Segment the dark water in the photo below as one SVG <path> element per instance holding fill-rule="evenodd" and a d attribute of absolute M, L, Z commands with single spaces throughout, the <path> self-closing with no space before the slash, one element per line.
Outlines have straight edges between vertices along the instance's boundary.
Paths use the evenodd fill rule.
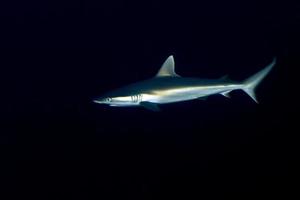
<path fill-rule="evenodd" d="M 298 103 L 299 33 L 300 17 L 298 4 L 286 1 L 280 3 L 263 1 L 211 1 L 207 2 L 171 1 L 69 1 L 18 1 L 0 2 L 0 13 L 1 37 L 0 41 L 1 91 L 1 131 L 0 135 L 1 151 L 1 179 L 5 185 L 2 189 L 10 194 L 25 197 L 54 197 L 88 199 L 226 199 L 270 199 L 276 197 L 286 199 L 297 194 L 299 169 Z M 170 54 L 174 54 L 177 74 L 202 78 L 218 78 L 228 73 L 232 80 L 242 80 L 270 63 L 275 55 L 278 59 L 278 64 L 257 90 L 258 106 L 243 92 L 233 91 L 231 100 L 221 96 L 212 96 L 206 101 L 193 101 L 161 106 L 162 112 L 156 113 L 140 108 L 111 108 L 93 104 L 92 99 L 113 88 L 154 76 L 161 65 Z"/>

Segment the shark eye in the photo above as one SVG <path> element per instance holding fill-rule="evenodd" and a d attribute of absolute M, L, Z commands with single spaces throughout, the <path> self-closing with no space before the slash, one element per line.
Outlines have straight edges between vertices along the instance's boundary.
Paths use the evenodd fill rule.
<path fill-rule="evenodd" d="M 112 99 L 109 97 L 108 97 L 104 99 L 104 101 L 109 102 L 111 102 Z"/>

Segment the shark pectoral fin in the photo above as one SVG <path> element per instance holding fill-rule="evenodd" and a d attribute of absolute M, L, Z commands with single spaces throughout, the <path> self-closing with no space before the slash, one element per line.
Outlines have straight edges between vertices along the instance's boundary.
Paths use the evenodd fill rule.
<path fill-rule="evenodd" d="M 149 102 L 140 102 L 140 105 L 146 108 L 147 109 L 154 111 L 160 111 L 160 109 L 157 104 Z"/>
<path fill-rule="evenodd" d="M 230 91 L 222 92 L 221 94 L 224 96 L 228 98 L 230 98 L 229 92 L 230 94 L 231 91 L 230 89 Z"/>

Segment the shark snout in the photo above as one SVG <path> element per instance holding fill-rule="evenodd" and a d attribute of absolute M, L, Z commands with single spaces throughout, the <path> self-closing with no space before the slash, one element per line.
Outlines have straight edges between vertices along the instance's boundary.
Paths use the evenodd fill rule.
<path fill-rule="evenodd" d="M 95 103 L 103 104 L 105 102 L 102 100 L 93 100 L 94 104 Z"/>

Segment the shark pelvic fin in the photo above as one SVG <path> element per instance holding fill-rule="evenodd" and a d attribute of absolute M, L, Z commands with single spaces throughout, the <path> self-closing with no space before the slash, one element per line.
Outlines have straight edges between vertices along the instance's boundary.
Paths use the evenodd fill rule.
<path fill-rule="evenodd" d="M 177 77 L 180 75 L 176 74 L 175 69 L 175 64 L 174 57 L 172 55 L 168 57 L 161 67 L 156 76 L 156 77 L 173 76 Z"/>
<path fill-rule="evenodd" d="M 140 105 L 147 109 L 149 109 L 149 110 L 157 112 L 161 110 L 160 109 L 157 104 L 149 102 L 145 102 L 147 101 L 143 102 L 140 102 Z"/>
<path fill-rule="evenodd" d="M 208 96 L 205 96 L 197 98 L 199 100 L 207 100 Z"/>

